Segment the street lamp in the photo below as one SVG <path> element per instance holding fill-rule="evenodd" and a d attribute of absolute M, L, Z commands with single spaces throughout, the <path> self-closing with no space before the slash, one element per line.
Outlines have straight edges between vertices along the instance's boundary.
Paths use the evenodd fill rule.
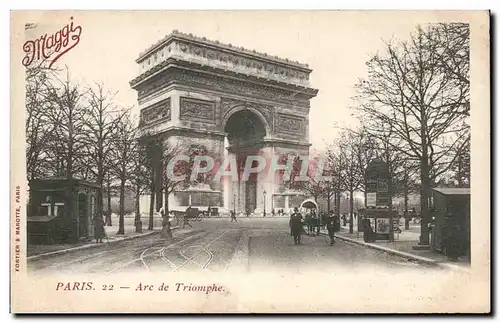
<path fill-rule="evenodd" d="M 271 197 L 271 213 L 273 217 L 275 216 L 274 201 L 274 193 Z"/>
<path fill-rule="evenodd" d="M 233 194 L 233 212 L 235 216 L 236 212 L 235 214 L 236 201 L 235 203 L 236 198 L 236 194 Z"/>
<path fill-rule="evenodd" d="M 263 217 L 267 216 L 266 215 L 265 202 L 266 204 L 266 192 L 264 189 L 263 194 L 264 198 L 263 211 Z"/>

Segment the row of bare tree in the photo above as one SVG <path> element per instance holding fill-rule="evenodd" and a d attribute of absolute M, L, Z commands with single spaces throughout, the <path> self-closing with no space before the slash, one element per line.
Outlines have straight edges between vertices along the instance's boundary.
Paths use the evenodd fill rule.
<path fill-rule="evenodd" d="M 61 71 L 46 68 L 46 64 L 42 63 L 26 70 L 26 162 L 28 180 L 50 178 L 56 177 L 70 179 L 76 178 L 96 183 L 102 188 L 107 187 L 108 211 L 111 204 L 111 197 L 118 183 L 120 212 L 118 234 L 124 234 L 124 210 L 125 188 L 132 189 L 136 195 L 136 212 L 138 213 L 138 196 L 151 186 L 147 182 L 151 168 L 148 163 L 148 156 L 136 139 L 137 120 L 132 115 L 130 109 L 119 107 L 114 101 L 115 93 L 106 90 L 102 83 L 86 87 L 72 80 L 67 70 Z M 103 190 L 98 190 L 96 214 L 106 214 L 106 223 L 112 225 L 110 212 L 104 212 Z"/>
<path fill-rule="evenodd" d="M 155 136 L 145 136 L 139 133 L 137 118 L 131 113 L 131 108 L 124 108 L 116 104 L 115 93 L 108 91 L 101 83 L 86 87 L 72 80 L 67 69 L 63 71 L 46 68 L 44 63 L 26 70 L 26 163 L 28 180 L 51 178 L 79 179 L 98 184 L 101 188 L 97 197 L 96 214 L 106 214 L 106 225 L 112 225 L 110 208 L 112 195 L 119 195 L 119 225 L 118 234 L 124 234 L 125 199 L 128 192 L 134 192 L 136 224 L 140 221 L 139 199 L 142 194 L 151 193 L 149 213 L 149 230 L 153 230 L 153 217 L 160 207 L 155 208 L 155 202 L 162 199 L 153 192 L 165 195 L 165 202 L 168 213 L 168 197 L 178 185 L 188 185 L 193 161 L 182 168 L 177 166 L 173 171 L 186 174 L 187 181 L 174 181 L 167 175 L 165 166 L 169 164 L 170 160 L 181 153 L 185 153 L 180 145 L 170 145 L 163 138 Z M 196 146 L 191 147 L 193 158 L 199 151 Z M 104 209 L 104 197 L 103 190 L 106 194 L 108 208 Z"/>
<path fill-rule="evenodd" d="M 355 85 L 357 94 L 353 101 L 352 111 L 362 125 L 355 128 L 342 128 L 339 138 L 330 144 L 326 154 L 328 165 L 325 172 L 332 179 L 319 181 L 312 177 L 308 183 L 300 183 L 298 188 L 306 191 L 316 199 L 325 198 L 330 209 L 330 198 L 334 199 L 338 211 L 341 194 L 347 193 L 350 201 L 350 232 L 353 231 L 353 210 L 354 192 L 365 192 L 365 171 L 368 164 L 375 159 L 387 162 L 392 180 L 389 184 L 390 197 L 404 196 L 406 213 L 409 192 L 419 192 L 422 223 L 421 243 L 428 243 L 429 204 L 431 188 L 441 185 L 452 185 L 456 187 L 468 187 L 470 179 L 470 133 L 469 26 L 463 23 L 440 23 L 420 27 L 405 41 L 393 40 L 385 43 L 385 50 L 372 56 L 366 63 L 368 74 Z"/>

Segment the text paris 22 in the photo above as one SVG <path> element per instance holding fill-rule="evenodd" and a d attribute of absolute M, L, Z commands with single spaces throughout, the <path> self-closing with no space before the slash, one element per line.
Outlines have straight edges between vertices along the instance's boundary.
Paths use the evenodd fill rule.
<path fill-rule="evenodd" d="M 170 285 L 163 283 L 159 285 L 147 284 L 140 283 L 132 289 L 137 292 L 138 291 L 145 292 L 150 291 L 162 291 L 166 292 L 170 291 L 181 292 L 202 292 L 207 294 L 215 292 L 225 292 L 226 290 L 223 285 L 213 284 L 207 284 L 197 285 L 190 283 L 177 283 Z M 98 287 L 92 282 L 58 282 L 56 285 L 56 291 L 87 291 L 99 289 L 105 291 L 111 291 L 115 290 L 114 285 L 103 285 Z M 126 289 L 131 287 L 120 287 L 119 289 L 127 288 Z"/>

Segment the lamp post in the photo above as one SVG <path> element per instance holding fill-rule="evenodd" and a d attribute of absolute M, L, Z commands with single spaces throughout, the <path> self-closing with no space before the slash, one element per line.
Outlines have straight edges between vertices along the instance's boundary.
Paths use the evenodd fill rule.
<path fill-rule="evenodd" d="M 264 199 L 263 210 L 263 217 L 267 216 L 266 215 L 266 205 L 265 207 L 266 199 L 266 192 L 264 189 L 263 194 Z"/>
<path fill-rule="evenodd" d="M 235 214 L 236 203 L 235 201 L 236 199 L 236 194 L 233 194 L 233 212 L 235 216 L 236 212 Z"/>
<path fill-rule="evenodd" d="M 271 213 L 273 217 L 275 216 L 274 201 L 274 194 L 272 194 L 271 197 Z"/>

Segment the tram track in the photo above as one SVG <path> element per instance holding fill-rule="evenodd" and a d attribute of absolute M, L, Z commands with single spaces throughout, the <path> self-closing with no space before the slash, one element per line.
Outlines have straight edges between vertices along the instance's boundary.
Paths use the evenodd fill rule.
<path fill-rule="evenodd" d="M 109 275 L 122 269 L 124 269 L 137 263 L 148 272 L 152 272 L 149 262 L 152 260 L 160 259 L 174 271 L 177 272 L 188 264 L 193 263 L 198 266 L 200 271 L 206 269 L 214 258 L 214 254 L 208 248 L 215 242 L 224 236 L 228 231 L 224 231 L 206 244 L 182 246 L 179 248 L 174 248 L 192 240 L 201 240 L 218 230 L 212 230 L 203 234 L 197 234 L 175 242 L 167 246 L 151 246 L 142 250 L 138 258 L 129 261 L 108 271 L 106 275 Z M 174 251 L 186 261 L 177 266 L 169 257 L 166 253 L 168 251 Z M 209 257 L 202 265 L 194 259 L 204 253 Z M 201 247 L 199 251 L 197 251 L 191 256 L 186 255 L 186 251 L 194 247 Z"/>
<path fill-rule="evenodd" d="M 209 257 L 207 261 L 200 267 L 199 271 L 206 269 L 206 268 L 210 263 L 213 259 L 214 255 L 213 254 L 208 248 L 210 246 L 216 241 L 218 240 L 225 235 L 229 231 L 224 231 L 224 232 L 212 240 L 207 244 L 203 246 L 202 245 L 201 251 L 199 251 L 190 257 L 188 257 L 184 263 L 183 263 L 176 268 L 179 269 L 183 267 L 187 264 L 192 261 L 196 263 L 196 262 L 192 260 L 197 256 L 203 252 L 207 253 Z"/>
<path fill-rule="evenodd" d="M 146 268 L 147 271 L 150 271 L 150 266 L 148 266 L 146 262 L 146 258 L 153 256 L 157 254 L 161 257 L 161 255 L 165 250 L 170 249 L 176 245 L 196 238 L 201 234 L 196 234 L 177 241 L 165 247 L 151 246 L 147 248 L 143 249 L 139 257 L 134 259 L 114 268 L 106 273 L 107 276 L 118 270 L 123 269 L 140 261 L 142 267 Z M 153 253 L 146 255 L 147 252 L 153 248 L 160 249 Z"/>

